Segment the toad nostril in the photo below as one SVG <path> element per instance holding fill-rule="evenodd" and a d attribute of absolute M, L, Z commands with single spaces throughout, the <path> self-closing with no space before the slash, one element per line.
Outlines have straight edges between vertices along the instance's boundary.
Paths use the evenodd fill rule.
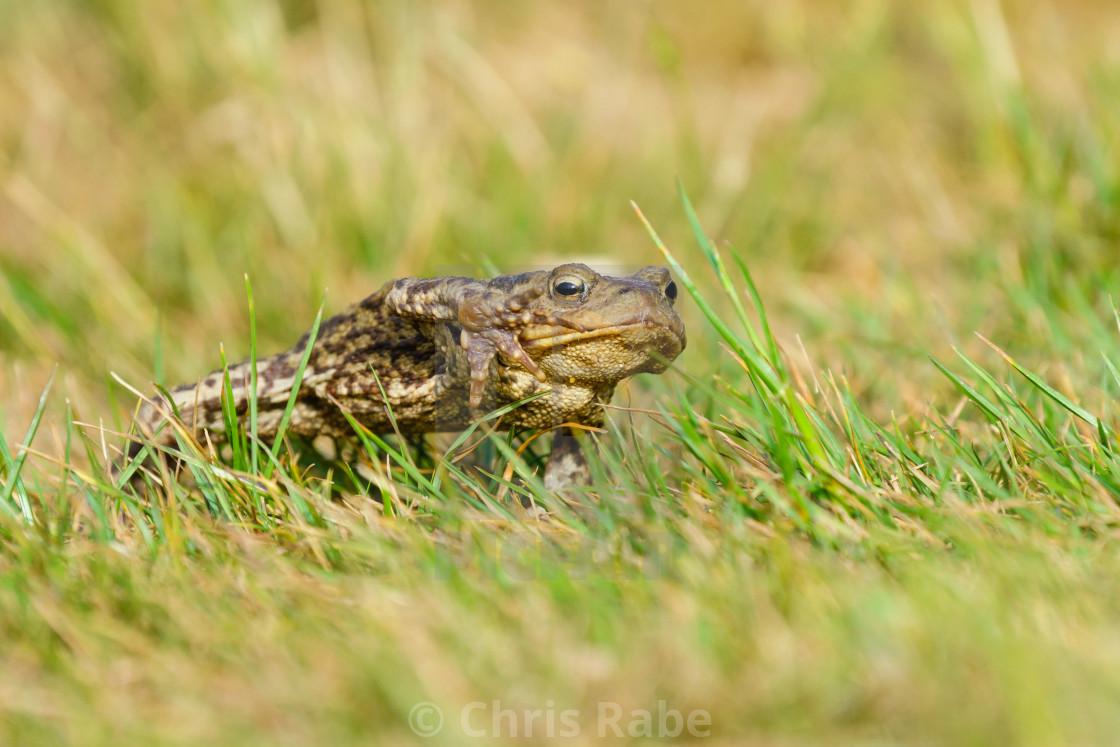
<path fill-rule="evenodd" d="M 618 295 L 623 295 L 631 292 L 633 288 L 627 287 L 623 287 L 618 290 Z"/>

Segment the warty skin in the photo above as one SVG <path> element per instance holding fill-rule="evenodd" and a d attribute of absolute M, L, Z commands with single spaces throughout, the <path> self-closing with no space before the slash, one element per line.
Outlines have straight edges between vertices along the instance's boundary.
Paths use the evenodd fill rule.
<path fill-rule="evenodd" d="M 567 264 L 551 269 L 479 280 L 461 277 L 405 278 L 389 282 L 374 294 L 322 323 L 304 373 L 287 431 L 304 437 L 354 435 L 342 410 L 376 434 L 394 432 L 386 403 L 403 435 L 460 430 L 487 413 L 547 388 L 548 393 L 511 411 L 500 419 L 501 428 L 545 429 L 564 424 L 602 426 L 604 409 L 619 382 L 637 373 L 661 373 L 686 347 L 685 328 L 675 309 L 676 287 L 665 268 L 648 266 L 627 277 L 604 276 L 581 264 Z M 310 335 L 305 334 L 290 350 L 257 361 L 257 432 L 266 441 L 275 437 Z M 170 391 L 183 423 L 197 433 L 207 431 L 212 442 L 224 440 L 225 422 L 222 411 L 223 370 Z M 546 486 L 556 489 L 587 480 L 586 460 L 567 427 L 558 430 L 545 478 Z M 176 443 L 172 429 L 164 426 L 169 408 L 160 400 L 142 405 L 137 420 L 142 433 L 164 446 Z M 248 362 L 229 368 L 232 400 L 238 419 L 247 419 L 251 370 Z"/>

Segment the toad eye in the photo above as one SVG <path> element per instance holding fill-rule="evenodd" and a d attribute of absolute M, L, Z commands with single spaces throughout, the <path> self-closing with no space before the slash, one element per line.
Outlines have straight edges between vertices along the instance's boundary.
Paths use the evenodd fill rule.
<path fill-rule="evenodd" d="M 585 286 L 582 280 L 576 279 L 564 279 L 555 283 L 554 290 L 557 295 L 565 297 L 574 297 L 580 295 L 583 291 Z"/>
<path fill-rule="evenodd" d="M 677 296 L 677 287 L 674 281 L 670 281 L 666 287 L 664 292 L 667 298 L 671 301 L 675 300 Z"/>

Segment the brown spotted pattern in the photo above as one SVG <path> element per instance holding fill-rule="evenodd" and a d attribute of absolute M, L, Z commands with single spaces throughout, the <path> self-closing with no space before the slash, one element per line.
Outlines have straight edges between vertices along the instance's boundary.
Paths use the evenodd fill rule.
<path fill-rule="evenodd" d="M 353 432 L 342 410 L 373 432 L 392 432 L 390 413 L 403 434 L 460 430 L 481 415 L 547 388 L 548 393 L 504 416 L 502 427 L 545 428 L 567 422 L 601 426 L 604 415 L 601 405 L 610 399 L 619 381 L 639 372 L 661 372 L 685 347 L 684 326 L 674 308 L 675 289 L 665 268 L 647 267 L 630 276 L 606 277 L 579 263 L 552 269 L 480 280 L 458 277 L 398 280 L 321 324 L 303 377 L 288 430 L 301 436 L 348 436 Z M 275 436 L 308 340 L 307 334 L 290 349 L 257 362 L 258 433 L 266 440 Z M 221 441 L 224 428 L 222 405 L 223 373 L 217 370 L 196 383 L 181 386 L 170 392 L 183 423 L 197 431 L 207 430 L 212 441 Z M 239 418 L 248 412 L 250 363 L 229 368 L 232 401 Z M 166 401 L 141 407 L 139 426 L 151 437 L 165 417 Z M 170 429 L 163 429 L 157 439 L 166 444 L 175 443 Z M 565 443 L 565 463 L 579 450 Z"/>

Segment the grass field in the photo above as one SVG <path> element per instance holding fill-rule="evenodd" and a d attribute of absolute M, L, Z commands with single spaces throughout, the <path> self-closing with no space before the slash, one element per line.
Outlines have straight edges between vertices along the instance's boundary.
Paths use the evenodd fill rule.
<path fill-rule="evenodd" d="M 1103 1 L 1014 0 L 551 3 L 255 0 L 242 2 L 0 1 L 0 666 L 0 741 L 6 744 L 365 744 L 596 741 L 725 744 L 1114 744 L 1120 727 L 1120 316 L 1120 5 Z M 368 483 L 341 488 L 247 442 L 224 467 L 201 454 L 187 458 L 193 481 L 168 481 L 140 500 L 107 471 L 141 392 L 190 380 L 221 364 L 286 349 L 317 317 L 360 299 L 393 277 L 520 269 L 581 260 L 615 272 L 672 262 L 690 344 L 670 372 L 622 386 L 600 447 L 594 487 L 574 506 L 551 497 L 503 437 L 484 438 L 476 453 L 493 478 L 453 463 L 451 441 L 363 443 Z M 656 736 L 668 710 L 700 720 L 675 739 Z M 533 522 L 515 508 L 515 489 L 547 507 L 553 518 Z"/>

